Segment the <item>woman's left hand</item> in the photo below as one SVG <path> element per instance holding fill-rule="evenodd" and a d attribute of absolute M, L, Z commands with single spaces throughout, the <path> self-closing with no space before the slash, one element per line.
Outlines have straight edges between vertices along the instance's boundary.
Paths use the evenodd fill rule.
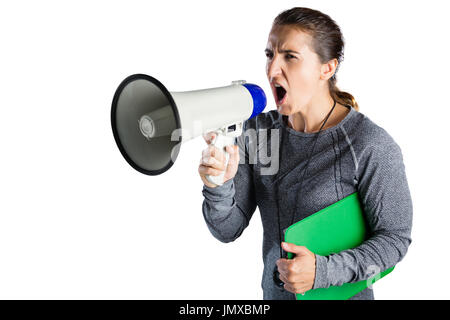
<path fill-rule="evenodd" d="M 276 264 L 280 275 L 280 280 L 285 283 L 284 288 L 288 291 L 296 294 L 301 293 L 302 294 L 309 290 L 313 287 L 315 276 L 315 265 L 316 263 L 315 254 L 303 246 L 298 246 L 291 243 L 282 242 L 282 248 L 286 251 L 296 254 L 293 259 L 284 259 L 284 258 L 277 260 Z"/>

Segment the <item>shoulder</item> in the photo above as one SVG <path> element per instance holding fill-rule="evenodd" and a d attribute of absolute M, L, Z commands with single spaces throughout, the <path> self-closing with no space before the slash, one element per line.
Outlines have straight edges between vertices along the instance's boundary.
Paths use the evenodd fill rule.
<path fill-rule="evenodd" d="M 390 134 L 380 125 L 371 120 L 368 116 L 360 112 L 355 112 L 355 114 L 351 121 L 346 122 L 343 126 L 343 131 L 347 136 L 349 142 L 354 150 L 358 162 L 363 165 L 366 163 L 375 164 L 389 160 L 395 160 L 402 161 L 402 155 L 401 148 Z"/>
<path fill-rule="evenodd" d="M 354 116 L 351 121 L 348 121 L 342 126 L 345 132 L 353 146 L 355 148 L 361 151 L 368 149 L 382 149 L 388 146 L 398 145 L 392 136 L 380 125 L 376 123 L 363 113 L 356 111 Z"/>

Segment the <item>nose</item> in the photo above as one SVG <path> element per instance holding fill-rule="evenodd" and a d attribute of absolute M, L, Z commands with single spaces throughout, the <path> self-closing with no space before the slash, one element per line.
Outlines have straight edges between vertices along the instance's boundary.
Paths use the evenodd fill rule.
<path fill-rule="evenodd" d="M 281 68 L 281 64 L 276 56 L 275 55 L 272 59 L 267 62 L 267 70 L 266 70 L 269 81 L 278 76 L 281 75 L 282 71 Z"/>

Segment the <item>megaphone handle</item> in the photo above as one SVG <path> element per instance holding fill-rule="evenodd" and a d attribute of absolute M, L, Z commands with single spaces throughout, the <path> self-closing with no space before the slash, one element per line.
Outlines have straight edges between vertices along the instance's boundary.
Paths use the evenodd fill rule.
<path fill-rule="evenodd" d="M 217 148 L 223 151 L 225 156 L 225 167 L 227 167 L 230 155 L 229 154 L 226 150 L 226 146 L 235 144 L 234 143 L 235 136 L 229 136 L 219 133 L 217 133 L 215 139 L 210 143 L 213 145 Z M 218 176 L 206 175 L 206 179 L 210 182 L 218 186 L 219 186 L 223 185 L 224 181 L 224 177 L 226 170 L 219 175 Z"/>

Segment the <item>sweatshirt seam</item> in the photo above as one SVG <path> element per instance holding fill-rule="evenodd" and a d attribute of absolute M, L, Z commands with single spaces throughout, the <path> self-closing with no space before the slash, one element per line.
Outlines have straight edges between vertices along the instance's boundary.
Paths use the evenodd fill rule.
<path fill-rule="evenodd" d="M 334 137 L 332 133 L 329 135 L 331 136 L 333 149 L 334 155 L 334 163 L 333 167 L 334 173 L 334 182 L 335 186 L 336 196 L 337 201 L 339 201 L 340 197 L 339 190 L 338 191 L 338 186 L 337 167 L 337 157 L 335 145 Z"/>
<path fill-rule="evenodd" d="M 342 182 L 342 154 L 340 144 L 339 133 L 340 132 L 336 131 L 337 141 L 337 146 L 339 153 L 339 166 L 340 178 L 339 182 L 341 190 L 341 197 L 343 197 L 344 193 Z"/>
<path fill-rule="evenodd" d="M 357 159 L 355 150 L 354 149 L 351 141 L 344 127 L 344 126 L 339 127 L 344 135 L 346 141 L 349 146 L 353 162 L 354 168 L 354 175 L 353 180 L 355 188 L 358 182 L 358 176 L 359 164 Z"/>

